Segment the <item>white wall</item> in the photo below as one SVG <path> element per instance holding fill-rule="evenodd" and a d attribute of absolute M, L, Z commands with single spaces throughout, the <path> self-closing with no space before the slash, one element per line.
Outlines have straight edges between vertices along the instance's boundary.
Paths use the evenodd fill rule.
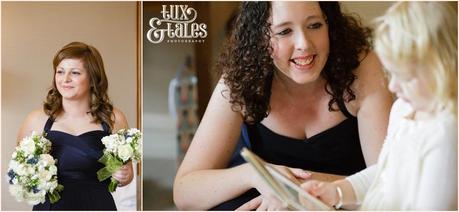
<path fill-rule="evenodd" d="M 137 127 L 136 106 L 136 82 L 137 22 L 136 2 L 1 2 L 1 33 L 2 73 L 1 84 L 2 95 L 1 120 L 1 195 L 1 210 L 30 210 L 30 205 L 16 203 L 8 191 L 8 187 L 5 178 L 6 169 L 16 142 L 16 136 L 22 122 L 30 111 L 36 108 L 41 108 L 48 89 L 52 82 L 53 73 L 52 66 L 52 60 L 55 53 L 66 44 L 73 41 L 82 41 L 94 46 L 99 50 L 103 58 L 109 82 L 109 94 L 115 106 L 122 110 L 125 114 L 131 127 Z M 134 187 L 119 189 L 118 193 L 122 193 L 128 196 L 135 192 L 135 182 L 133 182 Z M 117 193 L 115 198 L 120 197 Z"/>

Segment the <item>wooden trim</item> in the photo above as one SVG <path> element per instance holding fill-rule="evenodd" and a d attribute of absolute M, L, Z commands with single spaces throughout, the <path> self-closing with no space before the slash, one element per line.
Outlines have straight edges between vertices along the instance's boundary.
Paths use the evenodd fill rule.
<path fill-rule="evenodd" d="M 137 119 L 136 128 L 143 130 L 142 121 L 142 117 L 143 111 L 142 110 L 142 106 L 143 98 L 142 100 L 143 92 L 142 94 L 143 88 L 142 80 L 143 68 L 142 64 L 143 56 L 143 52 L 142 45 L 143 41 L 142 36 L 143 32 L 142 27 L 143 21 L 142 17 L 143 17 L 142 9 L 143 3 L 141 2 L 137 2 L 136 7 L 136 34 L 137 32 L 136 39 L 136 44 L 137 48 L 136 55 L 137 62 L 136 73 L 136 113 Z M 136 177 L 137 177 L 136 184 L 136 210 L 139 211 L 143 210 L 143 180 L 142 167 L 143 161 L 141 160 L 136 164 L 137 168 Z M 143 153 L 142 156 L 143 159 Z"/>

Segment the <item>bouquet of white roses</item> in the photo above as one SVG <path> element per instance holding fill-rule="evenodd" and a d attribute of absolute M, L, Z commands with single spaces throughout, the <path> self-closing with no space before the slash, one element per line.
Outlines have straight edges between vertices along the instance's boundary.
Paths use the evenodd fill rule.
<path fill-rule="evenodd" d="M 99 170 L 97 174 L 99 181 L 103 181 L 109 177 L 120 168 L 130 160 L 139 161 L 141 158 L 141 152 L 140 148 L 141 142 L 141 132 L 135 128 L 129 129 L 121 129 L 116 133 L 102 138 L 102 142 L 105 146 L 104 152 L 103 156 L 98 160 L 106 166 Z M 108 189 L 111 193 L 115 191 L 118 183 L 112 176 Z"/>
<path fill-rule="evenodd" d="M 8 172 L 9 190 L 12 195 L 20 202 L 25 201 L 30 205 L 34 205 L 45 202 L 46 193 L 48 195 L 51 203 L 57 202 L 60 198 L 59 192 L 63 190 L 63 186 L 57 183 L 57 172 L 56 161 L 49 153 L 51 149 L 51 142 L 44 137 L 43 135 L 32 132 L 32 135 L 24 138 L 20 142 L 13 153 L 12 158 L 9 164 Z"/>

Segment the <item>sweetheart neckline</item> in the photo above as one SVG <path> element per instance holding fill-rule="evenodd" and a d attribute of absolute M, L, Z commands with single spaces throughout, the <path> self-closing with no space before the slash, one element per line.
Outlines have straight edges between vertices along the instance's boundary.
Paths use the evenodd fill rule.
<path fill-rule="evenodd" d="M 349 121 L 353 119 L 351 119 L 347 118 L 332 127 L 331 127 L 316 134 L 308 138 L 301 138 L 303 139 L 291 137 L 287 135 L 280 134 L 276 132 L 264 125 L 265 124 L 259 123 L 259 124 L 269 132 L 278 136 L 288 139 L 296 141 L 311 141 L 311 139 L 315 139 L 316 137 L 320 137 L 323 135 L 328 133 L 328 132 L 333 130 L 343 125 L 344 123 Z"/>
<path fill-rule="evenodd" d="M 56 132 L 65 134 L 75 137 L 80 137 L 86 134 L 87 134 L 95 132 L 106 132 L 103 130 L 92 130 L 82 133 L 78 135 L 74 135 L 63 131 L 55 130 L 50 130 L 47 132 Z"/>

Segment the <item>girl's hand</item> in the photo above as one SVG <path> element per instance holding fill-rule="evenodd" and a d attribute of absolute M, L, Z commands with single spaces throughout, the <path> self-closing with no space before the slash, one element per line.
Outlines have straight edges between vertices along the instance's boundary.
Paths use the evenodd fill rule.
<path fill-rule="evenodd" d="M 340 199 L 337 190 L 337 186 L 335 183 L 319 181 L 315 180 L 309 180 L 301 185 L 302 188 L 307 192 L 331 207 L 337 205 Z M 312 209 L 315 208 L 306 201 L 304 200 L 300 202 L 307 207 Z"/>
<path fill-rule="evenodd" d="M 132 163 L 130 160 L 128 163 L 124 165 L 118 170 L 114 173 L 113 172 L 112 177 L 118 181 L 118 187 L 120 187 L 124 186 L 128 184 L 132 181 L 133 177 L 133 172 Z"/>

